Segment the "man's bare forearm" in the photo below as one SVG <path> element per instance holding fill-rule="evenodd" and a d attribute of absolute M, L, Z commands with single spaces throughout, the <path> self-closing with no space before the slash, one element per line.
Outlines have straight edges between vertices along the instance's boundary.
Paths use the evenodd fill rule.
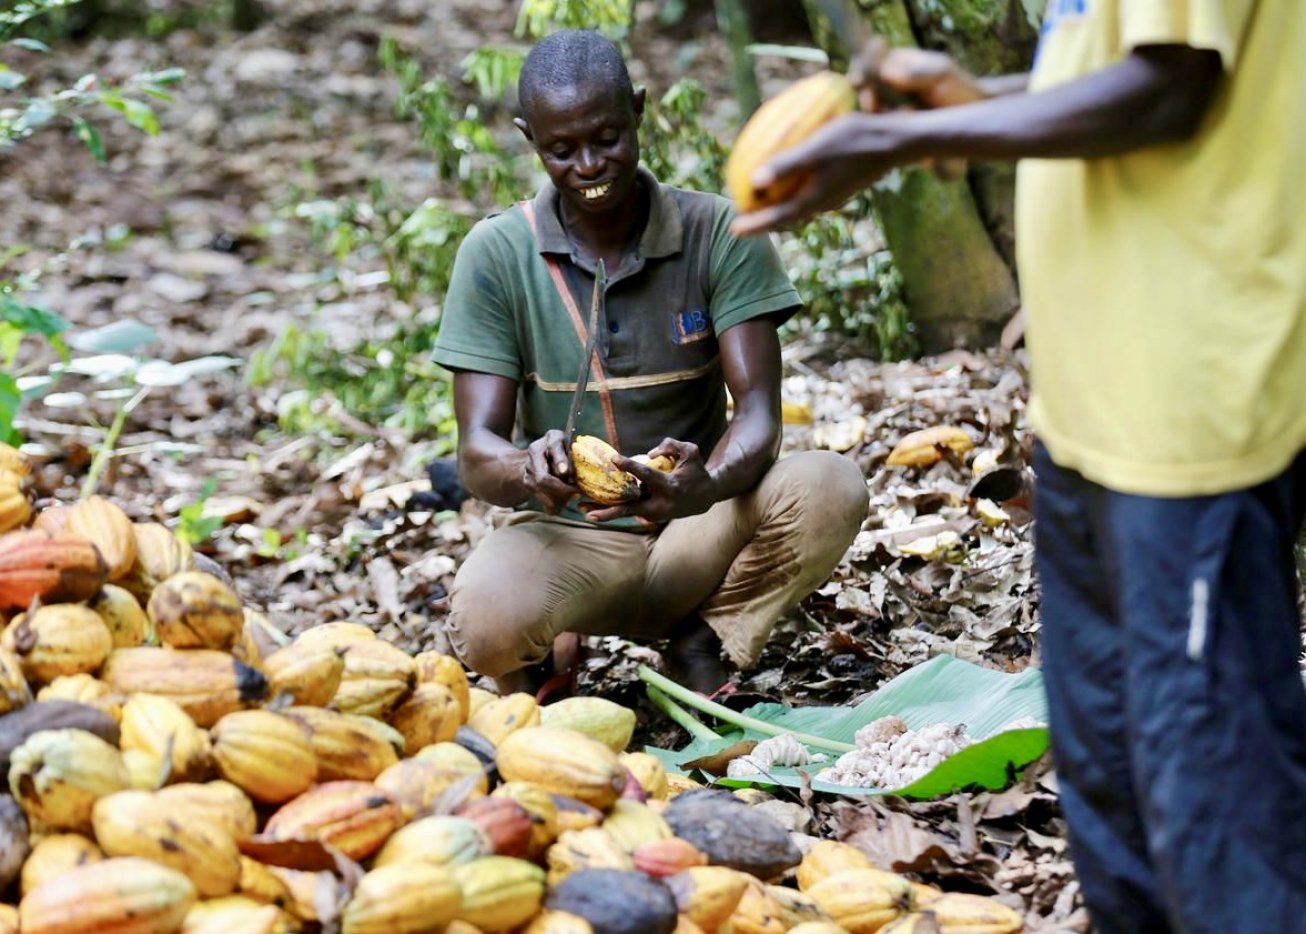
<path fill-rule="evenodd" d="M 997 98 L 1027 92 L 1030 77 L 1028 73 L 977 77 L 973 79 L 976 85 L 986 98 Z"/>
<path fill-rule="evenodd" d="M 902 149 L 919 157 L 956 157 L 994 160 L 1028 158 L 1091 158 L 1125 153 L 1145 146 L 1185 139 L 1197 129 L 1219 74 L 1218 55 L 1187 50 L 1192 55 L 1177 61 L 1173 56 L 1149 57 L 1135 54 L 1107 69 L 1038 93 L 1013 93 L 964 106 L 903 114 L 888 114 L 881 118 L 896 124 L 883 129 L 900 135 Z"/>

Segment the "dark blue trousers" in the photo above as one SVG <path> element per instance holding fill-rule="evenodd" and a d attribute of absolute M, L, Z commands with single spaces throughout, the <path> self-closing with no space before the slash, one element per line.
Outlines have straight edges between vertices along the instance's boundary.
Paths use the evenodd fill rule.
<path fill-rule="evenodd" d="M 1306 452 L 1279 477 L 1251 489 L 1192 498 L 1151 498 L 1113 492 L 1053 464 L 1041 444 L 1036 451 L 1036 556 L 1041 589 L 1041 642 L 1054 756 L 1076 872 L 1098 933 L 1177 932 L 1244 934 L 1306 932 L 1306 696 L 1298 661 L 1303 649 L 1292 546 L 1306 510 Z"/>

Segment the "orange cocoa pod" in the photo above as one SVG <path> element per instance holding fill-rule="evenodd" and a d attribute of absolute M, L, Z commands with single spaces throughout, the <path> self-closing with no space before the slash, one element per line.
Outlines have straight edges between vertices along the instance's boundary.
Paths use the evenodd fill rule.
<path fill-rule="evenodd" d="M 632 858 L 636 869 L 654 877 L 661 878 L 670 876 L 696 866 L 707 865 L 707 857 L 689 842 L 679 838 L 672 837 L 667 839 L 653 840 L 643 843 L 633 851 Z"/>
<path fill-rule="evenodd" d="M 490 841 L 492 853 L 499 856 L 521 857 L 526 855 L 530 847 L 533 825 L 530 815 L 521 804 L 507 797 L 481 797 L 468 802 L 457 809 L 454 815 L 469 819 L 476 823 Z"/>
<path fill-rule="evenodd" d="M 361 860 L 375 852 L 402 823 L 403 819 L 399 806 L 373 783 L 358 781 L 337 781 L 318 785 L 284 805 L 268 819 L 264 834 L 274 840 L 312 839 L 334 846 L 352 859 Z"/>
<path fill-rule="evenodd" d="M 88 540 L 78 535 L 30 529 L 13 531 L 0 535 L 0 609 L 26 609 L 34 597 L 46 602 L 74 602 L 91 598 L 107 579 L 108 567 L 97 548 Z"/>

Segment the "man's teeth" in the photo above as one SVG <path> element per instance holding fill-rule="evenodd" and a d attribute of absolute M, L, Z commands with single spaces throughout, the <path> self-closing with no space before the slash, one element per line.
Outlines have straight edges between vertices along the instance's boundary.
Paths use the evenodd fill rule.
<path fill-rule="evenodd" d="M 607 183 L 602 185 L 581 189 L 583 196 L 588 200 L 592 200 L 601 197 L 607 193 L 611 187 L 611 183 Z"/>

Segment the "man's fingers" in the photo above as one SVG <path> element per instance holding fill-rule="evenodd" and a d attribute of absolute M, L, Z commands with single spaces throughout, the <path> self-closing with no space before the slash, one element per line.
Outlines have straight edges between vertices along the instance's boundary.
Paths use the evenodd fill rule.
<path fill-rule="evenodd" d="M 794 220 L 813 212 L 793 200 L 780 204 L 737 216 L 731 226 L 732 233 L 742 236 L 764 233 L 784 226 Z"/>

